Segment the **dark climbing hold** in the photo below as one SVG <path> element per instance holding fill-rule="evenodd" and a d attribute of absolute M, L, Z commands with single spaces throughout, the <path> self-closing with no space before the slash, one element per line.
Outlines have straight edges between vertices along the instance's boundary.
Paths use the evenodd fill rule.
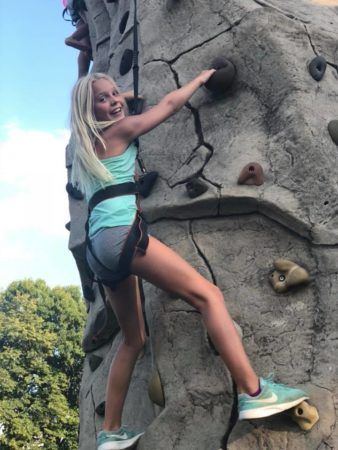
<path fill-rule="evenodd" d="M 144 198 L 148 197 L 156 181 L 158 176 L 158 172 L 154 171 L 151 171 L 140 176 L 138 180 L 137 179 L 138 190 L 139 194 Z"/>
<path fill-rule="evenodd" d="M 194 198 L 199 196 L 201 195 L 208 190 L 208 186 L 204 182 L 197 178 L 193 178 L 188 182 L 186 183 L 186 187 L 188 195 L 190 198 Z"/>
<path fill-rule="evenodd" d="M 65 227 L 69 232 L 71 228 L 71 222 L 69 222 L 65 224 Z"/>
<path fill-rule="evenodd" d="M 125 30 L 128 21 L 129 15 L 129 11 L 127 11 L 123 16 L 120 22 L 119 26 L 119 30 L 121 34 L 123 34 Z"/>
<path fill-rule="evenodd" d="M 66 190 L 69 195 L 73 198 L 77 200 L 82 200 L 84 197 L 83 193 L 72 184 L 73 183 L 68 182 L 66 186 Z"/>
<path fill-rule="evenodd" d="M 236 69 L 232 62 L 222 57 L 217 57 L 219 58 L 215 58 L 210 67 L 217 70 L 216 71 L 205 84 L 205 87 L 217 94 L 221 94 L 227 91 L 232 84 L 235 78 L 236 73 Z"/>
<path fill-rule="evenodd" d="M 105 401 L 101 402 L 95 409 L 96 413 L 101 416 L 104 416 L 105 412 Z"/>
<path fill-rule="evenodd" d="M 132 67 L 133 59 L 133 51 L 130 49 L 126 49 L 123 54 L 121 59 L 119 71 L 121 76 L 127 74 Z"/>
<path fill-rule="evenodd" d="M 326 69 L 327 64 L 325 58 L 321 56 L 316 56 L 310 63 L 308 68 L 311 75 L 316 81 L 320 81 L 323 77 Z"/>
<path fill-rule="evenodd" d="M 338 144 L 338 120 L 333 120 L 329 122 L 328 126 L 328 130 L 331 137 L 333 141 L 337 146 Z"/>
<path fill-rule="evenodd" d="M 100 356 L 93 354 L 89 356 L 89 365 L 92 372 L 94 372 L 99 366 L 103 360 L 104 359 Z"/>
<path fill-rule="evenodd" d="M 111 308 L 107 305 L 98 312 L 90 328 L 83 339 L 82 346 L 85 353 L 89 353 L 99 348 L 111 340 L 113 336 L 117 334 L 120 328 L 116 318 Z"/>
<path fill-rule="evenodd" d="M 135 99 L 127 99 L 127 104 L 130 114 L 134 115 L 141 114 L 143 110 L 145 102 L 144 98 L 137 97 L 139 98 Z"/>
<path fill-rule="evenodd" d="M 264 182 L 264 175 L 263 170 L 260 164 L 255 162 L 251 162 L 244 167 L 241 172 L 238 179 L 238 184 L 255 185 L 259 186 L 263 184 Z"/>
<path fill-rule="evenodd" d="M 83 288 L 83 295 L 86 300 L 90 302 L 94 302 L 95 300 L 95 294 L 91 286 L 85 285 Z"/>

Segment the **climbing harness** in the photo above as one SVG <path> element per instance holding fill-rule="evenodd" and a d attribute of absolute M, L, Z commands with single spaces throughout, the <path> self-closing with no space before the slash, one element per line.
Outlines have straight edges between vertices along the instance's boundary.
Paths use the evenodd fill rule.
<path fill-rule="evenodd" d="M 138 97 L 139 76 L 138 53 L 139 55 L 138 44 L 138 35 L 137 28 L 138 24 L 137 19 L 137 0 L 134 0 L 134 15 L 133 38 L 133 82 L 134 98 L 132 104 L 131 113 L 132 115 L 141 114 L 143 105 L 143 100 Z M 135 144 L 137 148 L 137 159 L 142 175 L 140 175 L 136 181 L 138 185 L 140 195 L 145 198 L 149 195 L 151 191 L 158 176 L 158 172 L 155 171 L 147 172 L 146 168 L 140 155 L 140 147 L 139 140 L 137 137 L 135 140 Z"/>
<path fill-rule="evenodd" d="M 126 278 L 130 275 L 130 265 L 137 250 L 144 254 L 147 248 L 149 240 L 147 232 L 147 225 L 141 214 L 141 210 L 137 200 L 137 210 L 136 215 L 124 244 L 119 260 L 119 267 L 118 271 L 113 271 L 102 263 L 95 254 L 90 240 L 88 234 L 90 212 L 102 201 L 112 198 L 125 195 L 138 195 L 139 191 L 137 182 L 127 182 L 109 186 L 96 192 L 89 201 L 88 206 L 88 219 L 86 223 L 86 239 L 87 249 L 95 260 L 105 271 L 109 273 L 109 277 L 103 278 L 93 275 L 93 280 L 101 283 L 115 290 L 118 283 Z"/>

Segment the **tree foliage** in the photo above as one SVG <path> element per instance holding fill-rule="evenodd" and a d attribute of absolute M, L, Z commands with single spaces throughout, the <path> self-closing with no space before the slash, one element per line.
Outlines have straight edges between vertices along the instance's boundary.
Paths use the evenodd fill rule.
<path fill-rule="evenodd" d="M 13 282 L 5 291 L 0 293 L 0 448 L 4 450 L 32 450 L 44 448 L 50 450 L 77 449 L 78 413 L 78 396 L 83 358 L 81 341 L 85 318 L 85 308 L 78 287 L 49 288 L 43 280 Z"/>

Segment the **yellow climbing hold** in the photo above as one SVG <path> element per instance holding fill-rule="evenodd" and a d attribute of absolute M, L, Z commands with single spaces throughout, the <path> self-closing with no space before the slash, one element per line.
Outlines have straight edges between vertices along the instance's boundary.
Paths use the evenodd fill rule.
<path fill-rule="evenodd" d="M 272 285 L 276 292 L 281 293 L 286 292 L 289 288 L 309 282 L 310 278 L 308 272 L 303 268 L 297 264 L 289 260 L 280 258 L 275 260 L 274 263 L 275 270 L 271 273 L 270 281 Z"/>
<path fill-rule="evenodd" d="M 165 404 L 164 394 L 161 381 L 158 370 L 154 370 L 154 371 L 149 384 L 148 391 L 149 396 L 152 402 L 164 408 Z"/>
<path fill-rule="evenodd" d="M 316 407 L 309 405 L 305 400 L 301 403 L 293 408 L 290 412 L 292 420 L 293 420 L 298 424 L 300 428 L 306 431 L 310 430 L 317 423 L 319 419 L 319 415 Z"/>

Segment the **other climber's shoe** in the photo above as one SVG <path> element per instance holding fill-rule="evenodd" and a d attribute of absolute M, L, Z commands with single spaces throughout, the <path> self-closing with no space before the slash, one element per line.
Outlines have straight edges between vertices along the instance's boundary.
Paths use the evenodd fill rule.
<path fill-rule="evenodd" d="M 140 438 L 143 433 L 139 433 L 137 434 L 133 432 L 127 430 L 121 427 L 118 431 L 102 431 L 98 433 L 97 440 L 97 450 L 120 450 L 129 448 Z"/>
<path fill-rule="evenodd" d="M 239 412 L 239 420 L 261 418 L 276 414 L 289 409 L 297 405 L 303 401 L 309 398 L 305 392 L 299 389 L 294 388 L 290 388 L 284 385 L 275 383 L 269 378 L 267 379 L 260 378 L 260 385 L 261 391 L 259 395 L 255 396 L 251 396 L 247 394 L 238 394 Z"/>

